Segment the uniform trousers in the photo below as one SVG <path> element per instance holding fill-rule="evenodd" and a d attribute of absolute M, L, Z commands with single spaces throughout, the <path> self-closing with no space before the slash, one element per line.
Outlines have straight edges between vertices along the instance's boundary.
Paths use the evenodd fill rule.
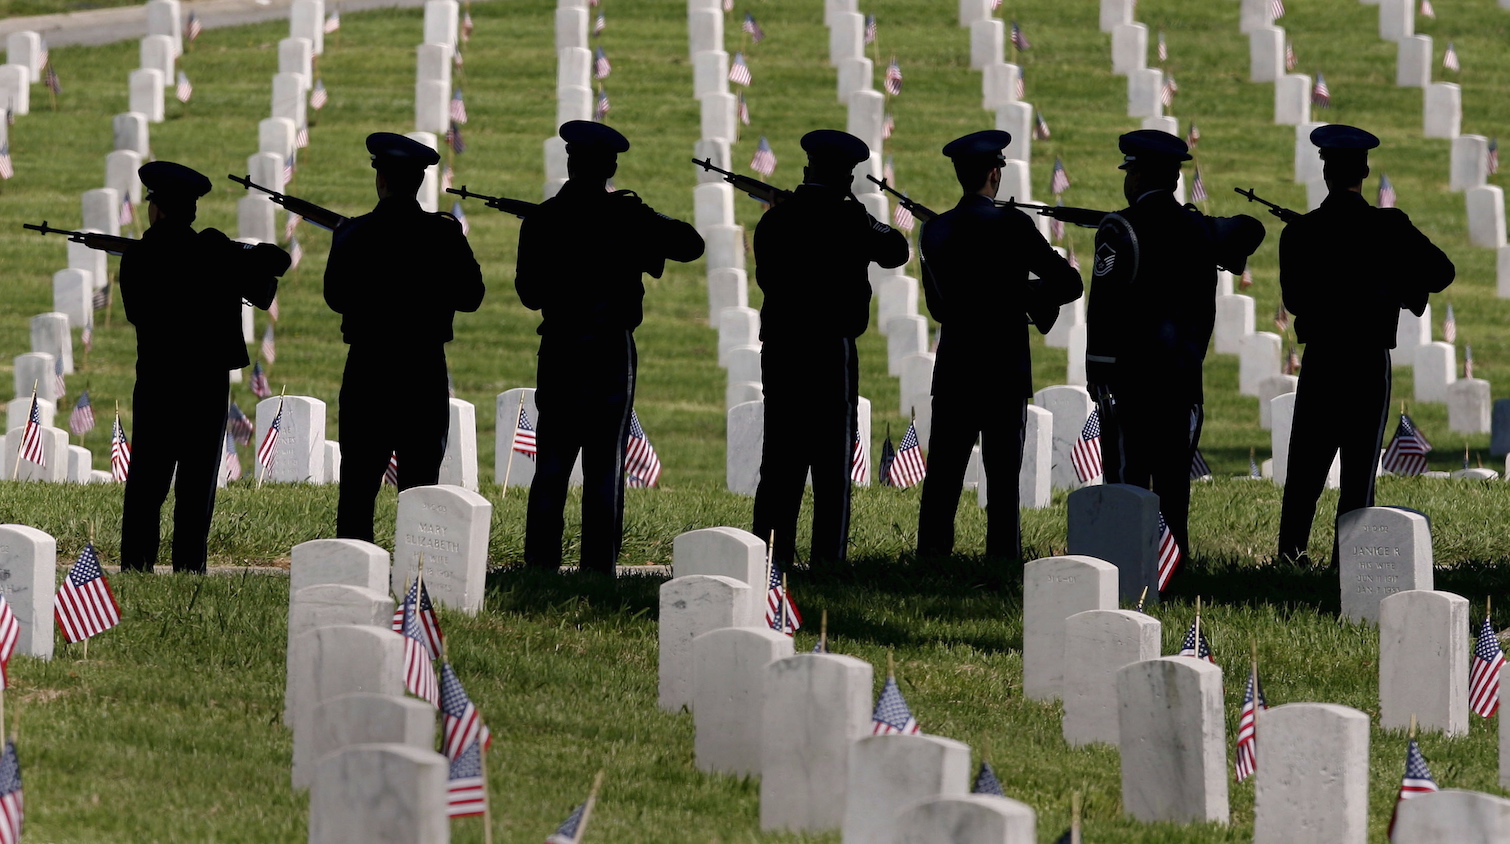
<path fill-rule="evenodd" d="M 539 414 L 536 465 L 529 495 L 524 559 L 528 565 L 555 570 L 562 564 L 564 515 L 571 471 L 580 452 L 583 467 L 581 569 L 614 575 L 622 541 L 625 477 L 624 462 L 636 387 L 637 351 L 631 331 L 616 331 L 584 337 L 543 336 L 538 361 L 536 403 Z"/>
<path fill-rule="evenodd" d="M 207 545 L 222 460 L 229 395 L 228 370 L 197 373 L 139 373 L 133 393 L 133 430 L 131 466 L 125 486 L 122 519 L 121 566 L 126 570 L 152 571 L 160 550 L 160 513 L 171 486 L 175 492 L 172 560 L 174 571 L 205 572 Z"/>
<path fill-rule="evenodd" d="M 1190 473 L 1194 450 L 1198 445 L 1203 417 L 1202 405 L 1172 401 L 1154 391 L 1126 388 L 1098 399 L 1102 435 L 1101 440 L 1105 483 L 1123 483 L 1149 490 L 1159 495 L 1159 508 L 1184 558 L 1190 559 L 1189 530 Z"/>
<path fill-rule="evenodd" d="M 1333 461 L 1340 451 L 1341 487 L 1336 516 L 1374 504 L 1376 471 L 1389 411 L 1392 371 L 1391 355 L 1388 349 L 1337 349 L 1312 345 L 1306 349 L 1295 401 L 1282 506 L 1278 554 L 1282 557 L 1299 558 L 1307 549 L 1317 504 Z"/>
<path fill-rule="evenodd" d="M 852 461 L 857 427 L 858 361 L 854 339 L 842 337 L 766 339 L 761 350 L 765 421 L 760 476 L 754 503 L 753 532 L 764 541 L 775 531 L 774 561 L 784 566 L 795 560 L 797 525 L 806 479 L 811 471 L 813 491 L 813 521 L 810 562 L 815 565 L 846 560 L 848 547 Z"/>
<path fill-rule="evenodd" d="M 375 501 L 391 456 L 396 455 L 398 490 L 437 483 L 449 432 L 449 392 L 446 360 L 442 344 L 421 348 L 389 347 L 363 344 L 350 347 L 339 396 L 341 468 L 337 521 L 337 537 L 373 541 Z"/>
<path fill-rule="evenodd" d="M 955 537 L 955 518 L 973 446 L 979 437 L 988 493 L 986 553 L 990 556 L 1017 558 L 1021 557 L 1019 497 L 1019 477 L 1023 452 L 1027 400 L 990 402 L 977 397 L 934 396 L 932 402 L 933 409 L 928 456 L 928 471 L 922 490 L 918 532 L 918 551 L 925 555 L 947 555 L 953 552 Z"/>

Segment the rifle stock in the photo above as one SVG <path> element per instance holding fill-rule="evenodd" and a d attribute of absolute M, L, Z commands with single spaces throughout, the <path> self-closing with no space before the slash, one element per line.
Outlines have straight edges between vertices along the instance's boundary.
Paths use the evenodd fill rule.
<path fill-rule="evenodd" d="M 1014 197 L 1007 200 L 994 200 L 999 207 L 1012 208 L 1030 211 L 1074 225 L 1087 228 L 1098 228 L 1108 213 L 1104 211 L 1066 206 L 1051 206 L 1043 204 L 1017 202 Z"/>
<path fill-rule="evenodd" d="M 64 235 L 69 241 L 82 244 L 89 248 L 117 255 L 123 255 L 132 250 L 140 241 L 136 239 L 109 235 L 101 233 L 61 229 L 50 226 L 46 220 L 39 225 L 25 223 L 22 228 L 37 231 L 44 236 L 51 233 Z"/>
<path fill-rule="evenodd" d="M 446 192 L 459 196 L 463 199 L 475 198 L 483 200 L 487 206 L 516 217 L 522 220 L 532 211 L 539 206 L 535 203 L 503 197 L 486 195 L 468 191 L 466 184 L 459 188 L 447 188 Z"/>
<path fill-rule="evenodd" d="M 1287 224 L 1300 219 L 1303 215 L 1293 210 L 1286 208 L 1257 196 L 1253 188 L 1245 190 L 1234 187 L 1235 192 L 1245 197 L 1251 202 L 1256 202 L 1266 207 L 1269 212 Z"/>
<path fill-rule="evenodd" d="M 931 221 L 939 215 L 925 206 L 914 201 L 888 184 L 887 179 L 876 179 L 872 174 L 865 174 L 868 180 L 879 186 L 881 190 L 894 196 L 900 204 L 913 214 L 915 218 L 924 223 Z"/>
<path fill-rule="evenodd" d="M 737 189 L 760 201 L 773 205 L 791 197 L 793 192 L 778 188 L 747 176 L 729 171 L 712 164 L 710 157 L 700 160 L 693 158 L 692 162 L 700 166 L 706 171 L 716 172 Z"/>
<path fill-rule="evenodd" d="M 291 213 L 299 215 L 318 227 L 333 231 L 346 221 L 348 217 L 305 200 L 275 191 L 251 181 L 250 176 L 240 177 L 232 174 L 227 177 L 232 181 L 241 185 L 248 190 L 255 190 L 268 194 L 271 201 L 284 208 Z"/>

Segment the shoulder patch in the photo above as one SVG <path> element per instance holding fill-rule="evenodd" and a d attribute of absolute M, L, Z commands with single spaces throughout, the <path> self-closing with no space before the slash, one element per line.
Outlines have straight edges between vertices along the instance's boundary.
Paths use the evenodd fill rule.
<path fill-rule="evenodd" d="M 872 227 L 876 232 L 884 234 L 892 231 L 891 227 L 879 221 L 872 221 Z"/>
<path fill-rule="evenodd" d="M 1117 255 L 1116 249 L 1109 242 L 1104 242 L 1096 249 L 1093 274 L 1097 277 L 1105 276 L 1112 272 L 1115 266 Z"/>

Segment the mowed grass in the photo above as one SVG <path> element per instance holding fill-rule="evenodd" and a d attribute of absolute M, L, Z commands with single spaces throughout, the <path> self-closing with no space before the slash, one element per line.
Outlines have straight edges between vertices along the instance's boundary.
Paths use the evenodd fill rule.
<path fill-rule="evenodd" d="M 40 841 L 292 841 L 302 839 L 306 799 L 288 791 L 289 734 L 280 726 L 286 581 L 275 576 L 115 577 L 126 620 L 92 644 L 87 662 L 66 647 L 52 663 L 16 659 L 7 717 L 20 730 L 31 838 Z M 655 710 L 657 581 L 630 577 L 611 585 L 509 570 L 522 556 L 524 494 L 483 486 L 494 505 L 487 609 L 475 619 L 443 612 L 454 664 L 498 736 L 488 765 L 499 841 L 539 841 L 581 800 L 597 768 L 609 773 L 590 841 L 838 841 L 838 837 L 759 834 L 757 782 L 695 772 L 690 717 Z M 1252 784 L 1233 787 L 1231 827 L 1143 825 L 1121 819 L 1117 757 L 1111 748 L 1068 750 L 1059 737 L 1059 709 L 1021 697 L 1020 567 L 979 564 L 984 520 L 968 495 L 960 510 L 962 558 L 914 560 L 917 491 L 869 489 L 856 494 L 852 568 L 821 577 L 794 574 L 794 594 L 811 621 L 828 609 L 834 649 L 881 664 L 894 649 L 904 692 L 925 729 L 987 751 L 1009 793 L 1039 810 L 1041 841 L 1053 841 L 1067 824 L 1070 791 L 1085 792 L 1090 841 L 1233 842 L 1251 837 Z M 1206 601 L 1205 627 L 1225 671 L 1230 738 L 1251 642 L 1256 640 L 1271 704 L 1316 699 L 1377 711 L 1377 634 L 1336 621 L 1336 582 L 1325 574 L 1263 566 L 1277 531 L 1279 490 L 1266 484 L 1226 480 L 1197 487 L 1192 523 L 1196 554 L 1160 608 L 1166 652 L 1174 651 L 1200 594 Z M 1420 91 L 1393 88 L 1393 46 L 1377 40 L 1372 6 L 1302 3 L 1285 18 L 1305 72 L 1325 72 L 1336 104 L 1324 119 L 1361 124 L 1385 138 L 1374 168 L 1390 175 L 1406 211 L 1459 263 L 1459 282 L 1435 302 L 1437 328 L 1449 300 L 1483 377 L 1498 379 L 1509 340 L 1490 251 L 1468 248 L 1462 197 L 1446 191 L 1448 142 L 1420 138 Z M 723 492 L 723 374 L 714 363 L 701 264 L 674 266 L 648 289 L 638 410 L 667 467 L 662 489 L 629 494 L 624 563 L 669 563 L 676 533 L 713 524 L 747 525 L 750 500 Z M 19 230 L 21 220 L 77 224 L 78 194 L 101 184 L 111 115 L 124 109 L 136 44 L 53 50 L 66 91 L 54 113 L 42 92 L 10 133 L 18 175 L 2 187 L 10 213 L 0 233 L 0 260 L 8 269 L 0 347 L 26 351 L 28 316 L 50 309 L 50 274 L 65 264 L 62 245 Z M 1304 207 L 1304 187 L 1291 184 L 1293 129 L 1272 124 L 1272 86 L 1251 84 L 1235 4 L 1144 0 L 1139 19 L 1166 32 L 1180 92 L 1173 113 L 1201 125 L 1200 162 L 1215 214 L 1249 211 L 1229 188 L 1247 185 L 1290 207 Z M 536 200 L 543 177 L 541 143 L 555 128 L 551 2 L 479 3 L 461 80 L 471 117 L 455 181 L 481 191 Z M 1028 98 L 1043 111 L 1054 137 L 1035 143 L 1034 186 L 1044 197 L 1054 157 L 1063 157 L 1073 182 L 1066 203 L 1108 209 L 1121 204 L 1115 137 L 1140 122 L 1125 116 L 1125 81 L 1110 74 L 1108 38 L 1096 31 L 1095 4 L 1007 3 L 1035 45 L 1025 58 Z M 635 142 L 615 181 L 671 215 L 691 218 L 691 151 L 698 133 L 681 2 L 605 3 L 613 122 Z M 412 126 L 413 54 L 419 11 L 347 14 L 320 65 L 332 102 L 319 116 L 290 192 L 350 214 L 374 202 L 362 137 Z M 895 52 L 907 75 L 892 145 L 900 185 L 932 208 L 948 207 L 956 191 L 939 147 L 952 137 L 991 125 L 953 8 L 877 0 L 880 66 Z M 181 64 L 196 84 L 195 100 L 152 129 L 154 154 L 219 175 L 242 172 L 269 102 L 280 24 L 206 32 Z M 763 133 L 782 161 L 771 181 L 788 188 L 800 180 L 800 134 L 843 124 L 818 6 L 796 0 L 752 0 L 769 39 L 751 48 L 728 19 L 729 49 L 746 48 L 756 81 L 747 94 L 754 122 L 733 153 L 741 170 Z M 449 353 L 458 395 L 477 404 L 482 474 L 492 465 L 493 396 L 532 383 L 536 320 L 511 293 L 517 220 L 468 208 L 491 294 L 479 314 L 460 317 Z M 1505 486 L 1385 479 L 1380 502 L 1416 507 L 1432 515 L 1439 585 L 1474 600 L 1506 591 Z M 219 564 L 282 564 L 293 544 L 332 533 L 335 489 L 238 485 L 221 494 L 210 549 Z M 331 439 L 341 423 L 334 403 L 344 351 L 318 285 L 329 237 L 303 226 L 305 264 L 284 284 L 273 385 L 330 401 Z M 1494 135 L 1507 119 L 1506 14 L 1488 0 L 1438 0 L 1438 19 L 1417 26 L 1462 54 L 1466 131 Z M 92 535 L 109 563 L 118 557 L 119 488 L 0 484 L 0 520 L 33 524 L 59 537 L 60 555 L 71 558 Z M 1219 475 L 1245 474 L 1249 448 L 1268 454 L 1254 399 L 1236 396 L 1236 360 L 1213 356 L 1208 367 L 1205 453 Z M 88 385 L 103 418 L 119 399 L 129 422 L 133 337 L 116 304 L 71 392 Z M 1467 738 L 1422 740 L 1442 785 L 1498 792 L 1494 726 L 1476 717 Z M 1380 838 L 1403 764 L 1403 735 L 1374 731 L 1371 766 L 1372 838 Z M 901 435 L 896 381 L 886 376 L 884 337 L 862 337 L 862 392 L 875 402 L 877 446 L 888 422 Z M 1435 467 L 1455 468 L 1465 445 L 1486 452 L 1487 438 L 1449 436 L 1442 405 L 1411 409 L 1436 446 Z M 1024 536 L 1033 556 L 1064 550 L 1063 494 L 1048 509 L 1024 513 Z M 1254 263 L 1261 328 L 1277 302 L 1276 227 Z M 237 186 L 221 181 L 201 205 L 200 222 L 234 232 Z M 1063 381 L 1065 353 L 1035 344 L 1037 385 Z M 391 546 L 394 496 L 380 496 L 378 542 Z M 457 841 L 481 841 L 478 821 L 457 822 Z M 1333 539 L 1324 514 L 1312 542 L 1318 553 Z M 403 419 L 404 384 L 393 385 L 393 421 Z M 752 228 L 759 209 L 741 197 L 737 213 Z M 104 431 L 85 440 L 105 467 Z M 1072 230 L 1072 244 L 1086 257 L 1090 232 Z M 1396 395 L 1410 397 L 1409 370 L 1399 370 Z"/>

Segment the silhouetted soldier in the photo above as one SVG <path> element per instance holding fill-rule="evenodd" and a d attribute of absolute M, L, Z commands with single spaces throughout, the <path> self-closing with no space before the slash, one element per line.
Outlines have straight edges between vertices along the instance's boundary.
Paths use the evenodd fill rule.
<path fill-rule="evenodd" d="M 1329 125 L 1315 129 L 1309 138 L 1320 150 L 1329 194 L 1320 207 L 1286 226 L 1280 241 L 1280 278 L 1285 308 L 1294 315 L 1297 338 L 1307 345 L 1295 403 L 1278 547 L 1280 558 L 1301 559 L 1306 552 L 1317 502 L 1334 457 L 1341 451 L 1341 487 L 1336 516 L 1374 504 L 1375 476 L 1389 408 L 1394 347 L 1400 310 L 1407 307 L 1418 316 L 1424 312 L 1429 294 L 1444 290 L 1454 280 L 1455 268 L 1449 258 L 1412 224 L 1404 211 L 1371 207 L 1361 193 L 1363 181 L 1369 176 L 1368 151 L 1380 145 L 1377 136 L 1351 126 Z"/>
<path fill-rule="evenodd" d="M 636 387 L 637 353 L 633 332 L 643 322 L 644 272 L 660 278 L 666 259 L 689 262 L 703 255 L 704 241 L 691 225 L 656 212 L 631 191 L 608 192 L 605 185 L 617 170 L 617 155 L 631 148 L 627 139 L 613 128 L 587 121 L 569 121 L 559 128 L 567 145 L 569 178 L 558 194 L 527 215 L 520 232 L 516 286 L 522 304 L 542 313 L 537 378 L 537 461 L 529 497 L 524 559 L 529 565 L 554 570 L 562 563 L 564 514 L 570 473 L 580 451 L 583 471 L 581 570 L 614 575 L 622 539 L 624 462 Z"/>
<path fill-rule="evenodd" d="M 929 311 L 942 327 L 932 385 L 933 408 L 928 471 L 922 492 L 918 534 L 918 553 L 944 555 L 953 552 L 956 513 L 972 448 L 979 437 L 990 497 L 985 553 L 999 557 L 1021 557 L 1018 486 L 1028 399 L 1032 394 L 1031 359 L 1025 322 L 1034 313 L 1040 333 L 1048 333 L 1061 305 L 1081 297 L 1084 288 L 1078 272 L 1051 247 L 1025 212 L 995 205 L 1009 133 L 993 130 L 969 134 L 944 146 L 964 194 L 955 207 L 926 224 L 922 236 L 925 293 Z"/>
<path fill-rule="evenodd" d="M 334 234 L 324 279 L 324 296 L 329 308 L 342 315 L 343 340 L 350 346 L 339 397 L 341 474 L 337 521 L 337 537 L 372 541 L 375 500 L 391 456 L 397 457 L 397 482 L 400 490 L 437 483 L 449 431 L 449 391 L 445 344 L 453 339 L 454 313 L 477 311 L 485 292 L 481 272 L 459 223 L 448 214 L 424 212 L 416 198 L 426 169 L 440 161 L 432 148 L 402 135 L 380 132 L 367 136 L 379 201 L 372 212 L 344 223 Z"/>
<path fill-rule="evenodd" d="M 797 523 L 806 477 L 811 469 L 814 499 L 811 563 L 844 561 L 847 552 L 850 505 L 851 463 L 857 430 L 858 368 L 855 339 L 868 328 L 871 294 L 867 268 L 872 261 L 888 268 L 902 266 L 910 255 L 904 235 L 874 219 L 851 193 L 854 166 L 869 159 L 869 149 L 861 139 L 837 130 L 817 130 L 804 136 L 801 143 L 809 158 L 802 185 L 786 200 L 766 211 L 756 228 L 754 244 L 758 283 L 765 295 L 761 313 L 762 371 L 766 419 L 760 477 L 754 504 L 754 533 L 765 541 L 775 531 L 774 559 L 784 565 L 794 560 Z"/>
<path fill-rule="evenodd" d="M 1099 407 L 1105 481 L 1147 488 L 1159 495 L 1161 511 L 1183 555 L 1189 556 L 1188 521 L 1190 470 L 1203 418 L 1202 368 L 1215 321 L 1215 293 L 1218 267 L 1240 273 L 1266 234 L 1260 221 L 1245 215 L 1230 218 L 1208 217 L 1191 205 L 1181 206 L 1174 198 L 1181 163 L 1191 159 L 1186 143 L 1159 130 L 1140 130 L 1120 136 L 1119 146 L 1124 155 L 1124 194 L 1131 206 L 1108 216 L 1098 231 L 1087 319 L 1087 380 Z"/>
<path fill-rule="evenodd" d="M 138 246 L 122 258 L 119 277 L 125 314 L 137 331 L 137 378 L 133 395 L 134 436 L 131 467 L 125 487 L 122 521 L 121 562 L 123 569 L 151 571 L 160 549 L 160 512 L 171 485 L 175 490 L 172 560 L 175 571 L 205 572 L 207 542 L 222 461 L 231 371 L 250 364 L 241 329 L 242 300 L 266 310 L 277 293 L 277 278 L 290 266 L 290 256 L 273 244 L 239 244 L 215 228 L 193 231 L 198 199 L 211 191 L 210 179 L 183 165 L 159 160 L 140 167 L 139 177 L 148 190 L 148 227 Z"/>

